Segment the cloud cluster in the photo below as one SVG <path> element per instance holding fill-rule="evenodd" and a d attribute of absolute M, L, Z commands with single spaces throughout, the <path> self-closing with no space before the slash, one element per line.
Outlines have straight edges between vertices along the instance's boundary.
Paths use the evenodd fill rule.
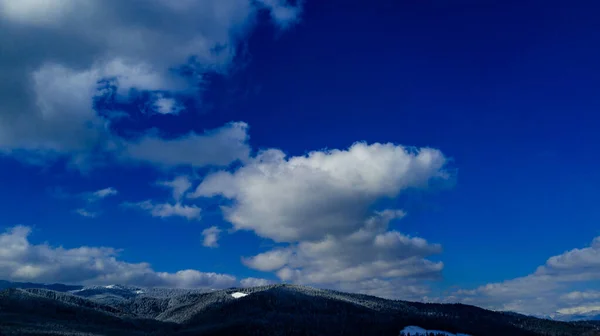
<path fill-rule="evenodd" d="M 0 0 L 0 32 L 0 45 L 11 47 L 0 55 L 0 74 L 3 79 L 0 83 L 0 151 L 11 153 L 24 151 L 37 156 L 71 155 L 75 164 L 81 164 L 93 153 L 123 147 L 135 158 L 167 165 L 178 164 L 177 157 L 211 155 L 199 148 L 189 149 L 195 146 L 215 144 L 200 135 L 190 134 L 180 139 L 163 142 L 161 137 L 146 136 L 129 147 L 109 131 L 110 121 L 94 112 L 93 103 L 95 98 L 111 92 L 122 101 L 126 101 L 130 94 L 141 91 L 150 91 L 156 111 L 160 113 L 177 114 L 182 106 L 175 97 L 164 92 L 186 94 L 201 87 L 206 72 L 226 73 L 235 56 L 238 43 L 249 35 L 256 21 L 260 10 L 268 11 L 277 27 L 287 28 L 298 19 L 301 7 L 289 5 L 285 0 L 188 0 L 181 1 L 105 0 L 78 1 L 74 0 Z M 233 150 L 234 154 L 220 153 L 211 159 L 198 159 L 205 163 L 218 164 L 243 155 L 244 149 L 233 143 L 232 147 L 218 145 L 221 150 Z M 185 155 L 153 157 L 147 150 L 149 145 L 156 145 L 169 152 L 175 143 L 187 148 Z M 177 69 L 185 65 L 188 75 L 183 77 Z"/>
<path fill-rule="evenodd" d="M 147 93 L 151 100 L 145 103 L 156 113 L 173 119 L 183 112 L 184 105 L 180 98 L 194 94 L 203 86 L 207 73 L 227 73 L 236 55 L 237 45 L 250 34 L 261 10 L 268 12 L 277 28 L 287 29 L 299 20 L 302 1 L 272 0 L 54 0 L 0 0 L 0 32 L 0 45 L 10 46 L 0 56 L 0 125 L 0 152 L 48 157 L 67 155 L 75 165 L 87 165 L 93 157 L 113 156 L 124 162 L 141 162 L 164 168 L 186 165 L 196 168 L 210 165 L 225 166 L 239 160 L 242 166 L 233 172 L 224 170 L 210 175 L 190 194 L 191 181 L 182 176 L 158 184 L 171 189 L 171 200 L 164 202 L 149 200 L 123 203 L 160 218 L 181 217 L 191 220 L 201 219 L 201 208 L 185 202 L 190 198 L 222 196 L 231 200 L 231 204 L 222 208 L 225 219 L 237 230 L 249 230 L 262 237 L 281 243 L 280 247 L 243 259 L 244 264 L 254 269 L 274 273 L 282 281 L 318 285 L 391 297 L 417 298 L 428 292 L 423 281 L 438 278 L 444 264 L 426 259 L 442 251 L 439 245 L 403 233 L 393 225 L 407 214 L 393 206 L 382 206 L 381 201 L 392 200 L 409 188 L 427 188 L 431 180 L 449 178 L 444 169 L 447 160 L 440 151 L 428 148 L 416 149 L 390 144 L 357 143 L 345 150 L 313 151 L 304 156 L 288 157 L 278 149 L 265 150 L 253 157 L 248 142 L 248 124 L 233 122 L 203 133 L 163 134 L 158 130 L 147 131 L 136 138 L 121 138 L 112 131 L 116 113 L 100 114 L 94 110 L 94 101 L 110 95 L 120 103 L 126 103 L 141 92 Z M 0 236 L 0 276 L 15 280 L 136 284 L 180 287 L 223 286 L 236 282 L 231 276 L 187 270 L 174 273 L 155 272 L 147 263 L 133 264 L 117 260 L 117 251 L 110 248 L 83 247 L 74 249 L 29 244 L 29 228 L 17 227 Z M 203 230 L 203 245 L 217 247 L 221 229 L 214 226 Z M 88 205 L 117 193 L 113 187 L 85 194 Z M 241 285 L 268 284 L 268 280 L 249 278 L 241 281 Z M 81 216 L 94 217 L 98 214 L 86 208 L 75 210 Z"/>
<path fill-rule="evenodd" d="M 154 271 L 148 263 L 130 263 L 118 260 L 118 250 L 106 247 L 83 247 L 68 249 L 61 247 L 53 247 L 47 244 L 31 244 L 28 238 L 31 232 L 30 227 L 16 226 L 0 235 L 0 278 L 13 281 L 54 282 L 80 284 L 123 284 L 153 287 L 197 288 L 223 288 L 233 286 L 237 284 L 236 278 L 230 275 L 213 273 L 205 273 L 194 270 L 183 270 L 173 273 Z"/>
<path fill-rule="evenodd" d="M 529 314 L 537 314 L 555 316 L 560 318 L 562 314 L 600 314 L 600 295 L 595 289 L 600 279 L 600 237 L 596 237 L 589 247 L 574 249 L 548 259 L 545 264 L 538 267 L 535 272 L 526 276 L 498 283 L 491 283 L 472 290 L 461 290 L 456 292 L 444 301 L 459 301 L 498 310 L 509 310 Z"/>
<path fill-rule="evenodd" d="M 425 258 L 441 252 L 441 247 L 418 237 L 410 237 L 390 228 L 391 222 L 404 216 L 403 210 L 376 210 L 379 201 L 396 198 L 402 191 L 411 188 L 426 188 L 431 180 L 449 178 L 444 169 L 446 159 L 440 151 L 427 148 L 417 150 L 392 144 L 376 144 L 356 143 L 346 150 L 313 151 L 304 156 L 287 158 L 283 152 L 273 149 L 262 151 L 235 172 L 222 171 L 207 176 L 189 197 L 205 197 L 222 196 L 233 200 L 232 205 L 222 207 L 225 218 L 238 230 L 250 230 L 261 236 L 287 245 L 244 259 L 246 265 L 257 270 L 274 272 L 281 280 L 304 284 L 322 285 L 377 294 L 383 286 L 374 286 L 375 281 L 417 286 L 417 280 L 436 279 L 443 267 L 442 263 L 431 262 Z"/>
<path fill-rule="evenodd" d="M 299 284 L 314 285 L 392 298 L 414 298 L 427 293 L 425 281 L 439 278 L 443 263 L 429 261 L 425 257 L 442 252 L 438 244 L 431 244 L 421 238 L 407 236 L 395 230 L 389 230 L 389 222 L 397 216 L 396 211 L 388 211 L 376 214 L 368 220 L 364 227 L 350 234 L 335 235 L 329 234 L 324 239 L 316 241 L 300 241 L 287 247 L 268 251 L 243 260 L 244 264 L 256 270 L 274 272 L 280 280 Z"/>

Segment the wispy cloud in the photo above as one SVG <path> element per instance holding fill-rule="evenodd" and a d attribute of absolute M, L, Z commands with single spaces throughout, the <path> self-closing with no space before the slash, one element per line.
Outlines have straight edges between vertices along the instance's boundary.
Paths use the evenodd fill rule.
<path fill-rule="evenodd" d="M 137 208 L 148 212 L 152 216 L 161 218 L 178 217 L 182 217 L 188 220 L 199 220 L 201 217 L 201 209 L 194 205 L 183 205 L 179 203 L 172 204 L 168 203 L 155 203 L 150 200 L 134 203 L 128 202 L 122 203 L 122 206 L 129 208 Z"/>
<path fill-rule="evenodd" d="M 92 212 L 87 210 L 83 208 L 80 208 L 73 211 L 83 217 L 92 218 L 94 218 L 98 216 L 100 214 L 97 212 Z"/>
<path fill-rule="evenodd" d="M 118 192 L 115 188 L 111 187 L 110 187 L 92 192 L 82 194 L 82 198 L 91 203 L 91 202 L 95 202 L 104 199 L 108 197 L 113 196 L 118 194 Z"/>
<path fill-rule="evenodd" d="M 100 189 L 95 191 L 79 193 L 69 193 L 61 188 L 56 188 L 51 191 L 52 196 L 61 199 L 77 200 L 79 202 L 83 201 L 84 203 L 82 207 L 73 210 L 73 212 L 83 217 L 90 218 L 95 218 L 100 215 L 100 211 L 98 211 L 99 206 L 97 203 L 106 198 L 117 195 L 118 191 L 112 187 L 106 187 L 108 188 Z"/>

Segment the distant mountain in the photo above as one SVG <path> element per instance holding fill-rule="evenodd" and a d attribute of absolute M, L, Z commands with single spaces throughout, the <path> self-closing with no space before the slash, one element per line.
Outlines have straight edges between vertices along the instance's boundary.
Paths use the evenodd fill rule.
<path fill-rule="evenodd" d="M 600 311 L 589 311 L 591 312 L 576 314 L 555 314 L 550 318 L 559 321 L 573 322 L 574 321 L 600 321 Z"/>
<path fill-rule="evenodd" d="M 54 284 L 27 283 L 21 282 L 11 282 L 3 280 L 0 280 L 0 289 L 15 288 L 42 288 L 61 292 L 65 292 L 73 290 L 77 290 L 83 288 L 83 286 L 74 285 Z"/>
<path fill-rule="evenodd" d="M 376 297 L 291 285 L 278 285 L 250 288 L 207 291 L 193 290 L 142 288 L 116 285 L 72 288 L 58 285 L 41 285 L 37 289 L 28 284 L 24 288 L 0 290 L 0 335 L 267 335 L 398 335 L 401 330 L 429 330 L 444 331 L 447 335 L 464 334 L 475 336 L 571 336 L 600 336 L 600 324 L 577 322 L 558 322 L 509 313 L 495 312 L 460 304 L 430 304 L 381 299 Z M 50 290 L 47 286 L 52 286 L 61 290 Z"/>
<path fill-rule="evenodd" d="M 0 335 L 150 335 L 157 330 L 173 333 L 178 327 L 154 320 L 142 319 L 112 307 L 103 305 L 74 295 L 43 289 L 18 289 L 13 288 L 0 291 Z"/>

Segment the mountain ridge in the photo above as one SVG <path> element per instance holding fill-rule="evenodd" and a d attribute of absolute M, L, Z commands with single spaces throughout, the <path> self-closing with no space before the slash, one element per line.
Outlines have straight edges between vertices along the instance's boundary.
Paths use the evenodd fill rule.
<path fill-rule="evenodd" d="M 443 304 L 388 300 L 372 296 L 284 284 L 245 288 L 232 288 L 221 290 L 194 290 L 147 288 L 124 286 L 91 286 L 61 292 L 46 288 L 32 288 L 33 284 L 27 283 L 27 288 L 13 288 L 0 291 L 0 334 L 50 335 L 43 330 L 51 330 L 54 335 L 130 335 L 297 335 L 396 335 L 406 326 L 419 326 L 429 330 L 443 330 L 475 336 L 489 335 L 534 336 L 550 335 L 563 336 L 600 336 L 600 324 L 551 321 L 518 314 L 495 312 L 463 304 Z M 53 288 L 71 288 L 52 283 Z M 105 328 L 111 333 L 102 333 Z"/>

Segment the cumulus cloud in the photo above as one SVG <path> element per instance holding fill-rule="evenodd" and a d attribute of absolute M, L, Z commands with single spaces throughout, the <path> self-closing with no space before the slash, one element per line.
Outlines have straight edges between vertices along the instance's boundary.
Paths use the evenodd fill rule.
<path fill-rule="evenodd" d="M 95 94 L 95 79 L 97 75 L 94 70 L 77 71 L 55 63 L 39 64 L 37 68 L 30 73 L 16 73 L 20 71 L 29 71 L 26 64 L 21 65 L 23 69 L 13 68 L 18 59 L 6 59 L 0 55 L 0 71 L 8 80 L 0 82 L 0 149 L 7 151 L 18 149 L 60 152 L 80 152 L 92 147 L 101 142 L 106 136 L 105 122 L 92 112 L 91 100 Z M 14 34 L 0 34 L 0 41 L 6 39 Z M 14 58 L 23 56 L 14 54 Z"/>
<path fill-rule="evenodd" d="M 240 283 L 241 287 L 253 287 L 264 286 L 272 284 L 273 282 L 269 280 L 260 278 L 255 278 L 249 277 L 251 278 L 245 278 L 241 280 L 240 279 Z"/>
<path fill-rule="evenodd" d="M 600 310 L 600 296 L 598 292 L 593 290 L 600 279 L 600 237 L 596 237 L 589 247 L 574 249 L 548 259 L 545 264 L 540 266 L 532 273 L 526 276 L 497 283 L 492 283 L 470 290 L 459 290 L 444 301 L 459 301 L 497 310 L 509 310 L 529 314 L 543 314 L 561 318 L 560 314 L 583 314 Z"/>
<path fill-rule="evenodd" d="M 124 144 L 123 154 L 124 158 L 143 161 L 167 167 L 181 165 L 201 166 L 210 165 L 225 166 L 236 160 L 246 160 L 250 153 L 250 149 L 247 143 L 248 137 L 247 133 L 248 125 L 242 122 L 235 122 L 213 131 L 200 135 L 193 133 L 174 139 L 166 140 L 154 135 L 147 135 L 133 142 Z"/>
<path fill-rule="evenodd" d="M 539 267 L 534 274 L 537 276 L 546 276 L 555 278 L 564 281 L 575 281 L 600 280 L 600 237 L 596 237 L 592 242 L 591 246 L 584 248 L 570 250 L 560 255 L 554 256 L 548 259 L 545 265 Z"/>
<path fill-rule="evenodd" d="M 206 229 L 202 231 L 203 241 L 203 246 L 208 247 L 214 248 L 219 246 L 218 243 L 219 236 L 221 232 L 221 231 L 218 227 L 214 226 L 211 227 Z"/>
<path fill-rule="evenodd" d="M 154 102 L 153 107 L 156 112 L 162 114 L 177 114 L 185 108 L 182 105 L 178 103 L 176 99 L 172 98 L 165 97 L 161 95 L 157 95 L 157 97 Z"/>
<path fill-rule="evenodd" d="M 254 269 L 262 271 L 274 271 L 280 269 L 285 266 L 292 255 L 292 251 L 288 249 L 279 249 L 271 250 L 267 252 L 259 254 L 250 258 L 246 258 L 242 259 L 244 264 Z"/>
<path fill-rule="evenodd" d="M 207 176 L 192 196 L 197 197 L 209 197 L 219 195 L 236 200 L 235 205 L 223 208 L 226 218 L 238 229 L 252 230 L 261 236 L 282 242 L 324 238 L 326 234 L 350 233 L 362 227 L 370 214 L 369 209 L 377 200 L 396 197 L 402 190 L 412 187 L 424 187 L 430 179 L 447 177 L 442 169 L 446 160 L 440 151 L 426 148 L 416 151 L 391 144 L 374 144 L 356 143 L 347 150 L 314 151 L 305 156 L 287 158 L 283 151 L 272 149 L 261 152 L 247 164 L 233 173 L 224 171 Z"/>
<path fill-rule="evenodd" d="M 29 243 L 30 227 L 16 226 L 0 235 L 0 278 L 12 281 L 53 282 L 96 285 L 111 284 L 122 284 L 140 286 L 155 287 L 196 288 L 223 288 L 232 286 L 237 283 L 236 278 L 228 274 L 206 273 L 195 270 L 183 270 L 173 273 L 155 271 L 148 263 L 129 263 L 118 259 L 119 250 L 107 247 L 82 247 L 69 249 L 42 244 L 37 245 Z"/>
<path fill-rule="evenodd" d="M 287 247 L 269 251 L 243 260 L 246 265 L 254 269 L 265 271 L 275 271 L 279 279 L 283 281 L 309 285 L 314 284 L 351 291 L 396 298 L 400 295 L 406 295 L 407 291 L 398 291 L 402 287 L 420 287 L 414 292 L 425 292 L 422 281 L 438 278 L 443 267 L 441 262 L 432 262 L 424 258 L 441 252 L 441 247 L 436 244 L 431 244 L 420 238 L 409 237 L 397 231 L 388 230 L 388 224 L 395 216 L 389 213 L 374 215 L 365 226 L 352 234 L 336 236 L 330 235 L 321 241 L 302 241 Z M 384 284 L 372 285 L 379 282 Z"/>
<path fill-rule="evenodd" d="M 201 209 L 194 205 L 184 205 L 180 203 L 171 204 L 169 203 L 155 203 L 150 200 L 134 203 L 126 202 L 121 205 L 131 208 L 138 208 L 148 212 L 152 216 L 161 218 L 178 217 L 182 217 L 188 220 L 199 220 L 201 217 Z"/>
<path fill-rule="evenodd" d="M 110 132 L 107 120 L 97 114 L 92 107 L 94 98 L 107 92 L 106 86 L 114 87 L 120 100 L 126 100 L 131 91 L 144 91 L 188 94 L 199 88 L 207 71 L 226 73 L 236 54 L 236 46 L 253 30 L 259 10 L 268 10 L 278 27 L 287 27 L 297 20 L 301 8 L 280 0 L 187 0 L 183 1 L 101 0 L 78 1 L 70 0 L 0 0 L 0 29 L 7 34 L 0 34 L 0 44 L 11 48 L 0 54 L 0 73 L 3 79 L 0 83 L 0 150 L 8 153 L 25 150 L 38 155 L 53 155 L 70 154 L 79 162 L 83 162 L 90 152 L 111 150 L 119 140 Z M 180 106 L 167 95 L 154 101 L 157 112 L 176 114 Z M 181 77 L 174 69 L 187 65 L 191 76 Z M 154 161 L 144 149 L 143 141 L 137 152 L 144 159 Z M 187 140 L 193 145 L 194 135 L 190 135 Z M 160 138 L 151 139 L 151 143 L 160 143 Z"/>
<path fill-rule="evenodd" d="M 444 169 L 446 158 L 437 150 L 426 148 L 418 150 L 391 144 L 376 144 L 356 143 L 346 150 L 313 151 L 304 156 L 287 158 L 283 152 L 273 149 L 262 151 L 235 172 L 222 171 L 207 176 L 190 197 L 222 196 L 233 200 L 232 205 L 222 207 L 226 220 L 233 224 L 234 229 L 252 230 L 258 235 L 287 245 L 242 260 L 244 264 L 257 270 L 274 272 L 281 280 L 304 284 L 322 285 L 374 293 L 373 279 L 391 284 L 416 287 L 414 292 L 420 292 L 416 281 L 438 278 L 444 264 L 428 261 L 426 257 L 441 252 L 441 247 L 418 237 L 411 237 L 390 228 L 391 222 L 404 216 L 404 211 L 391 209 L 376 211 L 378 201 L 395 198 L 407 188 L 426 188 L 431 180 L 449 178 Z"/>

